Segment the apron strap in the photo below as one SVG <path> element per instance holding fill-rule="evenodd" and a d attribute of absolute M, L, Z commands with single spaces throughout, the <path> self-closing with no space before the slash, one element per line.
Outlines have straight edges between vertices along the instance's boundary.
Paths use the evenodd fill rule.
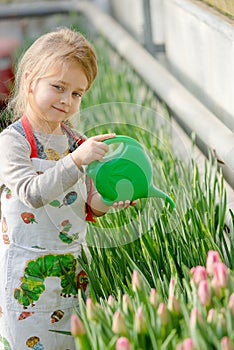
<path fill-rule="evenodd" d="M 93 188 L 93 183 L 91 178 L 90 181 L 90 187 L 88 196 L 86 206 L 86 221 L 90 221 L 95 223 L 96 221 L 93 217 L 93 213 L 91 207 L 92 192 Z M 85 143 L 85 138 L 77 138 L 71 131 L 63 122 L 61 125 L 66 132 L 76 141 L 77 146 L 80 146 L 84 141 Z"/>
<path fill-rule="evenodd" d="M 21 119 L 21 123 L 25 133 L 27 139 L 30 144 L 31 148 L 31 153 L 30 158 L 38 158 L 38 151 L 34 135 L 29 121 L 26 115 L 23 115 Z"/>
<path fill-rule="evenodd" d="M 91 207 L 92 192 L 93 188 L 93 184 L 92 179 L 88 180 L 90 181 L 90 187 L 87 200 L 86 207 L 86 221 L 90 221 L 94 223 L 96 223 L 96 221 L 93 217 L 93 213 Z"/>
<path fill-rule="evenodd" d="M 63 123 L 61 123 L 62 128 L 66 131 L 68 135 L 76 141 L 77 146 L 80 146 L 85 140 L 86 139 L 82 137 L 78 138 L 74 135 L 68 127 Z"/>
<path fill-rule="evenodd" d="M 31 153 L 30 158 L 38 158 L 38 151 L 37 146 L 31 125 L 26 115 L 23 115 L 21 119 L 21 123 L 25 133 L 27 139 L 30 144 L 31 148 Z M 96 220 L 94 220 L 93 215 L 91 208 L 91 204 L 92 194 L 93 184 L 91 178 L 90 180 L 90 188 L 87 200 L 86 207 L 86 221 L 96 222 Z M 80 138 L 78 139 L 67 127 L 63 122 L 62 126 L 65 130 L 76 142 L 77 146 L 81 145 L 85 140 L 84 138 Z"/>

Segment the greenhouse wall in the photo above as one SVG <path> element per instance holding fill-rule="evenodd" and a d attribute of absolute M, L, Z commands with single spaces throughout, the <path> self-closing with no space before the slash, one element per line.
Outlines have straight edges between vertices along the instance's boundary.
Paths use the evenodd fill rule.
<path fill-rule="evenodd" d="M 165 0 L 165 28 L 166 54 L 171 68 L 176 76 L 215 114 L 232 130 L 234 129 L 234 101 L 233 97 L 234 89 L 234 83 L 233 79 L 234 69 L 234 48 L 233 44 L 234 38 L 234 26 L 217 13 L 207 11 L 207 7 L 202 6 L 196 2 L 184 0 Z"/>
<path fill-rule="evenodd" d="M 234 130 L 234 98 L 233 100 L 234 86 L 233 76 L 234 70 L 233 62 L 234 60 L 234 48 L 233 44 L 234 38 L 234 19 L 223 15 L 214 9 L 197 0 L 149 0 L 151 17 L 152 40 L 155 45 L 164 44 L 165 48 L 165 53 L 164 60 L 160 59 L 172 73 L 208 108 L 230 129 Z M 145 25 L 144 20 L 144 0 L 139 0 L 134 2 L 130 0 L 110 0 L 112 13 L 117 20 L 134 34 L 135 38 L 140 42 L 143 41 Z"/>

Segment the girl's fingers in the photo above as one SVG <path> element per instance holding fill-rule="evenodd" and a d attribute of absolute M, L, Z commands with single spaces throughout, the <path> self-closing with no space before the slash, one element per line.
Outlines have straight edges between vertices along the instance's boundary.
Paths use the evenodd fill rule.
<path fill-rule="evenodd" d="M 72 157 L 77 166 L 79 167 L 83 165 L 87 165 L 91 163 L 92 161 L 97 160 L 101 160 L 105 155 L 109 148 L 107 144 L 100 141 L 103 141 L 110 138 L 113 138 L 117 135 L 114 133 L 109 133 L 107 134 L 103 134 L 94 136 L 89 138 L 84 142 L 73 152 L 72 153 Z"/>
<path fill-rule="evenodd" d="M 112 207 L 115 208 L 120 209 L 124 208 L 128 208 L 130 205 L 133 206 L 137 204 L 137 201 L 135 200 L 131 202 L 130 200 L 125 200 L 127 201 L 121 201 L 113 203 Z"/>
<path fill-rule="evenodd" d="M 113 138 L 117 135 L 114 133 L 110 133 L 106 134 L 102 134 L 93 136 L 92 139 L 96 141 L 103 141 L 107 139 Z"/>

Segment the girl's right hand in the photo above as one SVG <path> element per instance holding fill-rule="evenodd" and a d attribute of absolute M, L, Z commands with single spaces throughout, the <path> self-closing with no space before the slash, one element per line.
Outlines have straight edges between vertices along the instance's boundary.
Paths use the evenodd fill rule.
<path fill-rule="evenodd" d="M 91 163 L 92 161 L 97 160 L 101 160 L 104 156 L 108 150 L 108 145 L 102 142 L 103 141 L 107 139 L 115 137 L 117 135 L 114 133 L 109 133 L 111 134 L 107 134 L 97 135 L 89 138 L 79 146 L 76 150 L 71 153 L 71 155 L 75 163 L 79 168 L 83 165 L 87 165 Z"/>

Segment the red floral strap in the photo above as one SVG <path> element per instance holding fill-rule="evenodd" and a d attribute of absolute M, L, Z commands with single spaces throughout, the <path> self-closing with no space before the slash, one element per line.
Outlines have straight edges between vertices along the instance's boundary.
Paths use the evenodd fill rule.
<path fill-rule="evenodd" d="M 21 123 L 25 133 L 26 138 L 30 144 L 31 148 L 31 153 L 30 158 L 38 158 L 38 151 L 37 146 L 31 125 L 26 115 L 23 115 L 21 119 Z M 90 181 L 90 189 L 87 200 L 86 210 L 87 212 L 86 217 L 86 221 L 96 222 L 96 220 L 94 220 L 93 215 L 91 208 L 92 191 L 93 185 L 91 178 Z M 84 138 L 80 138 L 78 139 L 65 125 L 66 124 L 62 124 L 62 126 L 66 131 L 76 142 L 78 146 L 82 144 L 85 140 Z"/>
<path fill-rule="evenodd" d="M 71 131 L 64 123 L 61 123 L 62 128 L 75 140 L 78 146 L 80 146 L 85 140 L 85 138 L 79 137 L 81 138 L 77 138 Z"/>
<path fill-rule="evenodd" d="M 21 117 L 21 123 L 25 133 L 26 137 L 26 138 L 30 144 L 31 148 L 31 153 L 30 158 L 38 158 L 38 151 L 34 135 L 32 129 L 31 125 L 26 115 L 23 115 L 22 119 Z"/>
<path fill-rule="evenodd" d="M 87 200 L 86 207 L 86 213 L 87 211 L 86 217 L 86 221 L 90 221 L 94 223 L 96 223 L 96 221 L 93 217 L 93 213 L 91 207 L 92 191 L 93 187 L 93 183 L 91 179 L 90 180 L 90 188 Z"/>
<path fill-rule="evenodd" d="M 93 217 L 93 213 L 91 207 L 92 191 L 93 187 L 93 183 L 91 179 L 90 180 L 90 187 L 88 196 L 86 206 L 86 221 L 90 221 L 95 223 L 96 221 Z M 63 122 L 62 125 L 62 126 L 66 131 L 76 142 L 79 147 L 85 140 L 85 139 L 81 137 L 82 138 L 77 138 Z"/>

